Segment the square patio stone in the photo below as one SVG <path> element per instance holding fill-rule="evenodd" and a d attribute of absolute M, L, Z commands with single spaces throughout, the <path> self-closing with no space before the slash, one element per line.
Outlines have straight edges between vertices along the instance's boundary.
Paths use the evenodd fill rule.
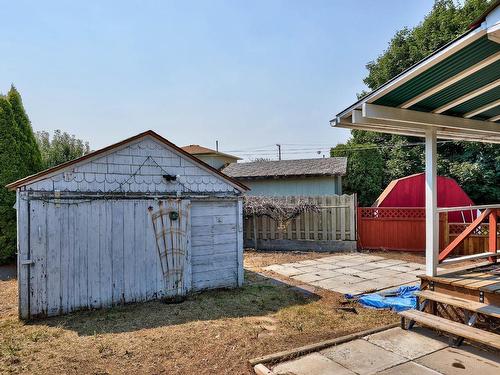
<path fill-rule="evenodd" d="M 363 271 L 355 274 L 357 275 L 355 276 L 362 278 L 366 280 L 372 280 L 378 278 L 380 278 L 380 275 L 378 275 L 372 272 L 368 271 Z M 364 280 L 360 280 L 360 282 L 362 281 Z"/>
<path fill-rule="evenodd" d="M 405 264 L 398 264 L 400 265 L 391 266 L 387 267 L 387 269 L 394 270 L 400 272 L 409 272 L 415 270 L 414 268 Z"/>
<path fill-rule="evenodd" d="M 272 369 L 273 373 L 277 375 L 293 374 L 296 375 L 329 375 L 333 374 L 344 375 L 351 375 L 355 373 L 345 368 L 333 361 L 318 353 L 314 353 L 299 358 L 295 360 L 290 361 L 279 364 Z"/>
<path fill-rule="evenodd" d="M 294 268 L 298 269 L 303 273 L 305 273 L 318 272 L 322 270 L 320 269 L 315 266 L 310 265 L 308 266 L 298 267 L 294 267 Z"/>
<path fill-rule="evenodd" d="M 316 260 L 303 260 L 305 261 L 301 261 L 297 262 L 295 266 L 298 267 L 300 267 L 300 265 L 304 265 L 308 266 L 320 264 L 322 263 Z"/>
<path fill-rule="evenodd" d="M 371 271 L 372 272 L 375 274 L 380 275 L 380 277 L 396 275 L 402 273 L 397 271 L 385 268 L 384 268 L 373 269 L 375 270 Z"/>
<path fill-rule="evenodd" d="M 304 273 L 306 274 L 301 274 L 293 276 L 292 277 L 293 279 L 301 281 L 301 282 L 310 283 L 321 280 L 327 278 L 323 276 L 313 273 Z"/>
<path fill-rule="evenodd" d="M 361 264 L 353 266 L 353 268 L 354 268 L 361 271 L 368 271 L 377 269 L 378 267 L 372 265 L 372 263 L 368 263 Z"/>
<path fill-rule="evenodd" d="M 500 363 L 497 355 L 469 347 L 459 348 L 446 348 L 415 360 L 415 362 L 444 374 L 451 375 L 467 374 L 490 375 L 498 375 L 500 372 Z"/>
<path fill-rule="evenodd" d="M 447 340 L 440 337 L 432 331 L 427 329 L 418 327 L 412 331 L 404 330 L 399 327 L 387 330 L 364 337 L 367 341 L 399 355 L 412 360 L 442 349 L 448 347 Z"/>
<path fill-rule="evenodd" d="M 351 267 L 365 263 L 363 261 L 355 262 L 350 260 L 348 261 L 342 261 L 335 263 L 337 265 L 343 267 Z"/>
<path fill-rule="evenodd" d="M 407 362 L 402 364 L 401 364 L 378 373 L 376 374 L 385 375 L 442 375 L 442 374 L 416 363 L 412 362 Z"/>
<path fill-rule="evenodd" d="M 296 275 L 305 273 L 306 272 L 301 270 L 303 269 L 299 269 L 292 267 L 282 267 L 282 268 L 273 272 L 276 272 L 282 275 L 287 276 L 294 276 Z"/>
<path fill-rule="evenodd" d="M 348 275 L 353 275 L 361 272 L 363 272 L 354 268 L 349 267 L 345 267 L 343 268 L 339 268 L 335 270 L 336 272 Z"/>
<path fill-rule="evenodd" d="M 286 267 L 283 265 L 278 264 L 274 264 L 263 268 L 265 270 L 280 273 L 278 272 Z"/>
<path fill-rule="evenodd" d="M 362 338 L 320 351 L 323 355 L 356 373 L 362 375 L 374 374 L 378 372 L 408 361 L 407 359 L 370 343 Z"/>
<path fill-rule="evenodd" d="M 336 264 L 328 263 L 321 263 L 323 264 L 319 264 L 315 267 L 322 269 L 327 269 L 331 270 L 332 269 L 337 269 L 342 267 Z"/>

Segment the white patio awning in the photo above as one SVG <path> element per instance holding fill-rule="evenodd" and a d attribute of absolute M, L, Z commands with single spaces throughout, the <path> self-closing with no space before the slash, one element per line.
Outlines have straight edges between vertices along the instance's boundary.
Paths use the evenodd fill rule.
<path fill-rule="evenodd" d="M 331 122 L 331 126 L 344 128 L 366 130 L 412 136 L 425 136 L 426 130 L 435 130 L 438 138 L 500 143 L 500 8 L 498 0 L 474 27 L 465 34 L 438 50 L 420 62 L 337 114 Z"/>

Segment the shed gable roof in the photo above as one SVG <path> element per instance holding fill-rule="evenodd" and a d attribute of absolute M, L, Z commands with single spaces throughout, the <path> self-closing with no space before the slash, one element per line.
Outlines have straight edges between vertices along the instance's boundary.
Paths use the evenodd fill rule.
<path fill-rule="evenodd" d="M 284 160 L 276 161 L 261 161 L 242 163 L 232 163 L 221 171 L 226 174 L 235 178 L 251 178 L 309 176 L 342 176 L 346 174 L 347 158 L 343 157 L 330 157 L 332 158 L 310 159 Z"/>
<path fill-rule="evenodd" d="M 37 182 L 66 171 L 69 171 L 76 167 L 80 167 L 122 148 L 145 139 L 149 137 L 171 151 L 210 174 L 230 185 L 240 192 L 250 190 L 244 184 L 224 174 L 178 147 L 152 130 L 148 130 L 119 142 L 90 153 L 81 157 L 56 166 L 8 184 L 6 187 L 11 190 Z"/>

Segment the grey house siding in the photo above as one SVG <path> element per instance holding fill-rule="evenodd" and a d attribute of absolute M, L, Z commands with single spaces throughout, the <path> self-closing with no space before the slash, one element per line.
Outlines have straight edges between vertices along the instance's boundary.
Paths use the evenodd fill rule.
<path fill-rule="evenodd" d="M 279 196 L 308 196 L 331 195 L 342 195 L 341 180 L 341 176 L 335 176 L 313 177 L 308 176 L 301 178 L 290 178 L 268 179 L 239 179 L 246 185 L 252 189 L 245 194 L 252 195 Z"/>
<path fill-rule="evenodd" d="M 21 318 L 41 317 L 61 314 L 81 309 L 106 307 L 122 303 L 144 301 L 162 297 L 164 282 L 149 207 L 158 207 L 158 199 L 176 198 L 190 201 L 188 257 L 189 292 L 213 288 L 240 286 L 243 282 L 243 247 L 242 202 L 238 191 L 223 178 L 212 173 L 150 137 L 146 137 L 138 142 L 75 165 L 17 189 L 19 314 Z M 162 177 L 166 172 L 178 175 L 178 183 L 166 183 Z"/>
<path fill-rule="evenodd" d="M 231 163 L 233 163 L 237 161 L 236 159 L 222 156 L 212 155 L 193 155 L 195 156 L 199 159 L 213 167 L 213 168 L 220 169 Z"/>

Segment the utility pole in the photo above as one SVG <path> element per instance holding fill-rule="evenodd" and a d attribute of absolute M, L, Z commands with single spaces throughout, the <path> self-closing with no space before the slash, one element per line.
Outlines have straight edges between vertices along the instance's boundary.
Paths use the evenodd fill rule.
<path fill-rule="evenodd" d="M 218 148 L 219 144 L 218 140 L 216 140 L 216 141 L 216 152 L 218 152 L 219 146 Z"/>
<path fill-rule="evenodd" d="M 281 160 L 281 144 L 276 144 L 276 145 L 278 148 L 278 159 Z"/>

